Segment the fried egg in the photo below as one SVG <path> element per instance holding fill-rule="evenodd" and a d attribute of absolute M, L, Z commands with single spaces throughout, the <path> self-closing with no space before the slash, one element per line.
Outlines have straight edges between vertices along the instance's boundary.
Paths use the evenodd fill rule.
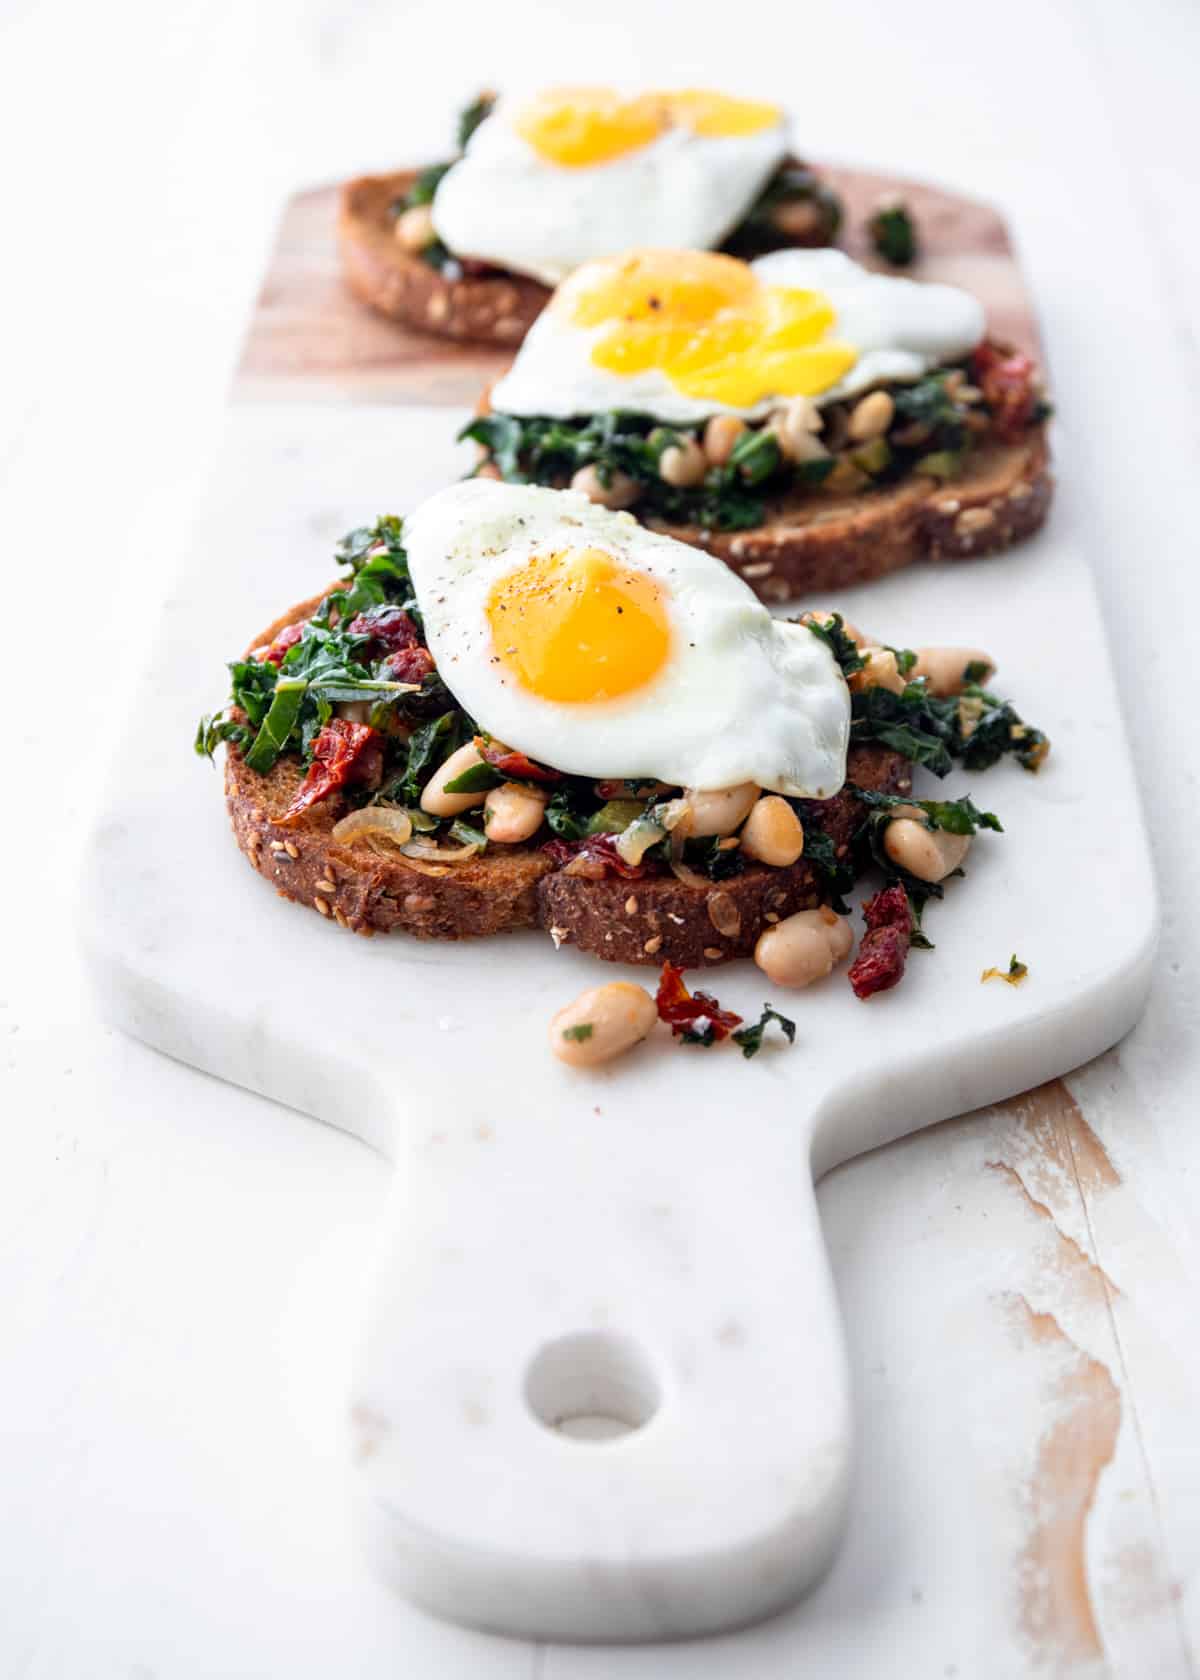
<path fill-rule="evenodd" d="M 565 281 L 531 329 L 511 369 L 492 389 L 492 405 L 499 412 L 564 418 L 616 410 L 649 415 L 670 424 L 694 424 L 717 412 L 758 419 L 787 397 L 806 396 L 821 405 L 855 395 L 884 381 L 910 381 L 971 351 L 983 338 L 986 318 L 978 299 L 955 287 L 872 272 L 834 249 L 777 251 L 750 264 L 713 252 L 645 249 L 588 263 Z"/>
<path fill-rule="evenodd" d="M 405 549 L 429 644 L 443 681 L 480 728 L 513 748 L 559 771 L 593 777 L 646 779 L 705 790 L 747 782 L 792 796 L 831 798 L 844 781 L 850 717 L 849 694 L 840 670 L 824 642 L 803 626 L 774 620 L 743 581 L 711 555 L 640 527 L 629 514 L 606 511 L 578 493 L 474 479 L 448 488 L 421 505 L 404 523 Z"/>
<path fill-rule="evenodd" d="M 559 88 L 528 99 L 501 99 L 471 137 L 464 156 L 440 182 L 431 209 L 437 237 L 455 254 L 489 262 L 554 286 L 582 262 L 651 241 L 702 248 L 718 245 L 741 220 L 789 149 L 788 126 L 779 108 L 700 90 L 625 96 L 610 88 Z"/>

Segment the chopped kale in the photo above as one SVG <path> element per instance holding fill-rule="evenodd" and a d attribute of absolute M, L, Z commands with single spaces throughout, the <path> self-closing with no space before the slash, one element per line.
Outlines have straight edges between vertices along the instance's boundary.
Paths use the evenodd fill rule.
<path fill-rule="evenodd" d="M 873 246 L 878 255 L 894 266 L 906 266 L 912 263 L 918 252 L 918 242 L 915 224 L 910 211 L 903 203 L 897 202 L 881 206 L 870 220 L 869 230 Z"/>
<path fill-rule="evenodd" d="M 433 200 L 439 185 L 452 166 L 452 162 L 442 162 L 427 167 L 421 171 L 405 199 L 405 208 L 430 204 Z"/>
<path fill-rule="evenodd" d="M 898 696 L 878 685 L 860 690 L 852 695 L 851 742 L 878 741 L 941 777 L 948 773 L 956 760 L 972 771 L 989 768 L 1006 754 L 1012 754 L 1023 767 L 1035 771 L 1050 748 L 1043 732 L 1025 723 L 1010 704 L 972 683 L 965 686 L 961 696 L 940 697 L 930 694 L 923 679 L 909 682 Z"/>
<path fill-rule="evenodd" d="M 481 123 L 490 115 L 495 103 L 495 95 L 489 91 L 483 91 L 461 112 L 458 120 L 456 138 L 458 150 L 462 152 Z"/>
<path fill-rule="evenodd" d="M 659 462 L 665 449 L 697 434 L 694 428 L 667 428 L 648 417 L 610 411 L 584 419 L 568 420 L 538 416 L 523 418 L 497 412 L 473 419 L 459 435 L 482 445 L 507 482 L 565 485 L 582 465 L 594 466 L 603 484 L 619 471 L 642 486 L 638 512 L 713 529 L 750 529 L 764 519 L 763 501 L 753 491 L 778 472 L 783 461 L 773 434 L 763 430 L 746 432 L 727 465 L 710 468 L 700 486 L 690 490 L 670 486 L 659 475 Z"/>
<path fill-rule="evenodd" d="M 796 1033 L 795 1022 L 779 1013 L 770 1004 L 766 1003 L 759 1021 L 734 1031 L 731 1036 L 733 1041 L 739 1045 L 745 1058 L 750 1060 L 760 1050 L 766 1028 L 773 1021 L 777 1023 L 789 1044 L 794 1044 Z"/>
<path fill-rule="evenodd" d="M 949 455 L 961 450 L 966 440 L 966 406 L 956 401 L 947 370 L 926 376 L 911 386 L 897 388 L 893 394 L 896 415 L 904 424 L 922 428 L 921 438 L 922 448 Z M 923 469 L 934 476 L 944 476 L 929 464 Z M 931 452 L 921 457 L 927 464 L 935 458 Z"/>
<path fill-rule="evenodd" d="M 715 881 L 729 879 L 741 874 L 745 867 L 745 858 L 738 846 L 722 848 L 720 837 L 713 836 L 685 841 L 682 858 L 686 864 Z"/>
<path fill-rule="evenodd" d="M 838 197 L 815 172 L 799 162 L 786 162 L 779 167 L 741 221 L 725 241 L 724 250 L 744 258 L 749 258 L 785 244 L 795 237 L 802 219 L 804 243 L 818 245 L 832 243 L 842 222 L 842 206 Z M 809 212 L 798 219 L 794 209 L 803 209 Z"/>
<path fill-rule="evenodd" d="M 927 827 L 959 835 L 973 835 L 980 827 L 1003 833 L 1002 826 L 995 814 L 979 810 L 969 795 L 954 801 L 921 800 L 908 795 L 889 794 L 852 786 L 852 791 L 857 799 L 875 810 L 891 812 L 899 807 L 919 809 L 925 816 Z"/>
<path fill-rule="evenodd" d="M 836 612 L 823 619 L 813 616 L 804 619 L 805 626 L 829 647 L 845 678 L 863 669 L 864 663 L 856 643 L 845 631 L 842 616 Z"/>

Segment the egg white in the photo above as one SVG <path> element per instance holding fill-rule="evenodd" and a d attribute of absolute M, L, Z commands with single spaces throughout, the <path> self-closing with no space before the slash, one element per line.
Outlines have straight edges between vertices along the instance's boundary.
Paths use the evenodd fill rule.
<path fill-rule="evenodd" d="M 859 359 L 836 384 L 812 399 L 820 406 L 855 395 L 885 381 L 914 381 L 933 368 L 967 354 L 984 338 L 985 313 L 977 298 L 956 287 L 872 272 L 834 249 L 776 251 L 750 265 L 763 282 L 776 286 L 820 291 L 828 298 L 836 317 L 828 337 L 856 348 Z M 578 328 L 567 319 L 570 291 L 544 310 L 528 334 L 510 370 L 492 389 L 493 408 L 519 416 L 573 417 L 622 409 L 676 424 L 694 424 L 717 412 L 753 419 L 765 416 L 781 399 L 774 395 L 744 408 L 691 397 L 677 390 L 665 373 L 654 368 L 625 378 L 591 362 L 592 345 L 609 327 Z"/>
<path fill-rule="evenodd" d="M 654 779 L 691 788 L 716 789 L 747 782 L 796 797 L 830 798 L 844 783 L 850 716 L 849 691 L 827 646 L 804 626 L 777 621 L 733 572 L 705 552 L 645 530 L 628 514 L 604 510 L 577 493 L 475 479 L 450 487 L 425 502 L 404 521 L 405 548 L 429 644 L 444 683 L 481 729 L 552 768 L 589 777 Z M 613 700 L 584 704 L 546 701 L 523 687 L 499 659 L 485 612 L 492 587 L 533 554 L 589 547 L 601 548 L 624 566 L 658 580 L 664 591 L 672 633 L 671 655 L 663 669 L 646 686 Z"/>
<path fill-rule="evenodd" d="M 505 98 L 475 131 L 463 156 L 440 182 L 431 209 L 437 237 L 455 254 L 485 261 L 555 286 L 582 262 L 645 243 L 697 249 L 715 248 L 739 222 L 790 148 L 785 121 L 744 136 L 703 137 L 674 126 L 651 142 L 597 166 L 559 167 L 539 154 L 513 127 L 513 115 L 523 101 Z"/>

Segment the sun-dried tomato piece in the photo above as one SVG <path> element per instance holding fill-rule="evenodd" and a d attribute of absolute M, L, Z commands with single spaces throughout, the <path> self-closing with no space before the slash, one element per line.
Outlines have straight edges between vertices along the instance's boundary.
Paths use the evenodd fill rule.
<path fill-rule="evenodd" d="M 485 761 L 507 778 L 545 783 L 554 783 L 563 780 L 562 773 L 536 763 L 522 753 L 510 750 L 481 736 L 475 736 L 474 743 L 476 749 Z"/>
<path fill-rule="evenodd" d="M 904 887 L 897 882 L 876 894 L 861 907 L 868 930 L 873 930 L 886 926 L 895 925 L 911 931 L 912 921 L 911 907 Z"/>
<path fill-rule="evenodd" d="M 970 365 L 972 379 L 979 388 L 990 412 L 997 435 L 1004 441 L 1013 441 L 1028 427 L 1037 404 L 1036 365 L 1032 358 L 1023 352 L 1004 349 L 986 340 L 971 354 Z"/>
<path fill-rule="evenodd" d="M 351 783 L 368 783 L 378 779 L 382 766 L 382 738 L 374 728 L 335 716 L 322 728 L 314 743 L 313 758 L 303 782 L 279 822 L 285 824 L 293 821 L 312 805 Z"/>
<path fill-rule="evenodd" d="M 420 685 L 435 668 L 435 660 L 426 646 L 412 646 L 397 651 L 388 655 L 381 665 L 379 674 L 383 679 Z"/>
<path fill-rule="evenodd" d="M 743 1018 L 731 1011 L 723 1010 L 714 997 L 703 991 L 689 992 L 683 981 L 682 970 L 668 961 L 663 964 L 656 996 L 656 1003 L 660 1019 L 670 1025 L 673 1033 L 689 1042 L 698 1042 L 707 1045 L 725 1038 L 742 1023 Z"/>
<path fill-rule="evenodd" d="M 576 840 L 555 839 L 544 843 L 542 850 L 569 873 L 599 880 L 611 873 L 625 879 L 640 879 L 652 871 L 649 862 L 631 864 L 623 858 L 617 848 L 614 835 L 600 834 Z"/>
<path fill-rule="evenodd" d="M 270 644 L 267 648 L 259 651 L 258 655 L 259 661 L 279 666 L 289 649 L 301 640 L 303 632 L 303 624 L 293 624 L 286 627 Z"/>
<path fill-rule="evenodd" d="M 857 957 L 847 973 L 856 997 L 862 999 L 895 986 L 903 976 L 911 941 L 912 913 L 904 887 L 896 884 L 879 892 L 862 907 L 868 930 L 862 940 Z"/>
<path fill-rule="evenodd" d="M 371 608 L 352 619 L 347 627 L 348 634 L 359 636 L 369 636 L 379 649 L 390 653 L 419 646 L 421 642 L 421 636 L 414 621 L 406 611 L 394 605 L 384 605 Z"/>

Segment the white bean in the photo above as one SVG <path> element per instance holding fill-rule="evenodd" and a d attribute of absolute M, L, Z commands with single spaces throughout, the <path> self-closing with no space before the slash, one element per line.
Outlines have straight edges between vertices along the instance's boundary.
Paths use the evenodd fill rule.
<path fill-rule="evenodd" d="M 394 230 L 394 236 L 404 249 L 415 253 L 423 250 L 433 242 L 436 236 L 433 224 L 432 210 L 429 205 L 417 205 L 406 209 L 397 219 Z"/>
<path fill-rule="evenodd" d="M 454 817 L 485 802 L 485 790 L 474 793 L 447 793 L 444 786 L 483 761 L 473 742 L 468 742 L 449 756 L 435 772 L 421 793 L 420 805 L 423 810 L 436 817 Z"/>
<path fill-rule="evenodd" d="M 926 678 L 930 693 L 942 697 L 950 697 L 961 693 L 966 680 L 965 673 L 969 665 L 983 666 L 983 670 L 974 679 L 985 684 L 995 672 L 995 665 L 990 656 L 978 649 L 954 647 L 932 647 L 917 649 L 917 660 L 911 676 Z"/>
<path fill-rule="evenodd" d="M 549 1037 L 551 1051 L 559 1059 L 573 1067 L 590 1067 L 602 1064 L 626 1052 L 647 1036 L 658 1018 L 655 1001 L 645 989 L 633 983 L 621 981 L 606 984 L 586 991 L 558 1012 L 550 1022 Z"/>
<path fill-rule="evenodd" d="M 707 422 L 703 436 L 703 449 L 710 465 L 719 466 L 727 464 L 736 445 L 746 429 L 745 422 L 736 416 L 728 415 L 715 415 Z"/>
<path fill-rule="evenodd" d="M 488 840 L 501 843 L 516 844 L 531 838 L 541 826 L 545 814 L 546 797 L 520 784 L 508 782 L 488 791 L 484 801 L 484 828 Z"/>
<path fill-rule="evenodd" d="M 571 480 L 571 488 L 586 495 L 592 502 L 611 510 L 622 510 L 628 508 L 639 498 L 640 487 L 635 479 L 619 471 L 613 471 L 609 476 L 609 484 L 604 484 L 596 467 L 590 463 L 577 470 Z"/>
<path fill-rule="evenodd" d="M 786 867 L 796 862 L 803 853 L 804 833 L 802 825 L 788 801 L 777 795 L 764 795 L 755 803 L 741 831 L 740 848 L 748 856 L 773 867 Z"/>
<path fill-rule="evenodd" d="M 659 473 L 664 482 L 679 488 L 692 488 L 700 484 L 707 472 L 709 463 L 704 451 L 694 439 L 686 438 L 681 443 L 669 445 L 662 453 L 659 459 Z"/>
<path fill-rule="evenodd" d="M 868 646 L 858 649 L 865 663 L 862 669 L 852 674 L 848 684 L 854 690 L 881 687 L 897 694 L 901 693 L 906 685 L 907 679 L 900 673 L 895 654 L 889 649 Z"/>
<path fill-rule="evenodd" d="M 684 790 L 683 802 L 686 808 L 683 819 L 687 824 L 686 832 L 689 839 L 729 835 L 737 829 L 747 817 L 758 798 L 760 789 L 754 784 L 748 782 L 724 789 L 707 791 Z"/>
<path fill-rule="evenodd" d="M 940 829 L 930 830 L 921 822 L 905 816 L 889 822 L 884 834 L 884 848 L 889 858 L 899 867 L 921 880 L 933 883 L 939 882 L 961 865 L 970 848 L 972 836 L 952 834 Z"/>
<path fill-rule="evenodd" d="M 823 418 L 815 403 L 807 397 L 796 397 L 772 415 L 770 425 L 778 439 L 785 459 L 797 463 L 825 457 L 829 452 L 816 435 L 823 427 Z"/>
<path fill-rule="evenodd" d="M 847 429 L 849 440 L 856 442 L 865 442 L 886 433 L 894 417 L 895 407 L 893 398 L 886 391 L 878 390 L 865 395 L 851 411 Z"/>
<path fill-rule="evenodd" d="M 853 935 L 847 920 L 838 916 L 825 905 L 817 909 L 799 912 L 764 930 L 757 941 L 754 955 L 756 964 L 777 985 L 800 988 L 828 975 L 836 963 L 847 955 L 853 942 Z"/>

